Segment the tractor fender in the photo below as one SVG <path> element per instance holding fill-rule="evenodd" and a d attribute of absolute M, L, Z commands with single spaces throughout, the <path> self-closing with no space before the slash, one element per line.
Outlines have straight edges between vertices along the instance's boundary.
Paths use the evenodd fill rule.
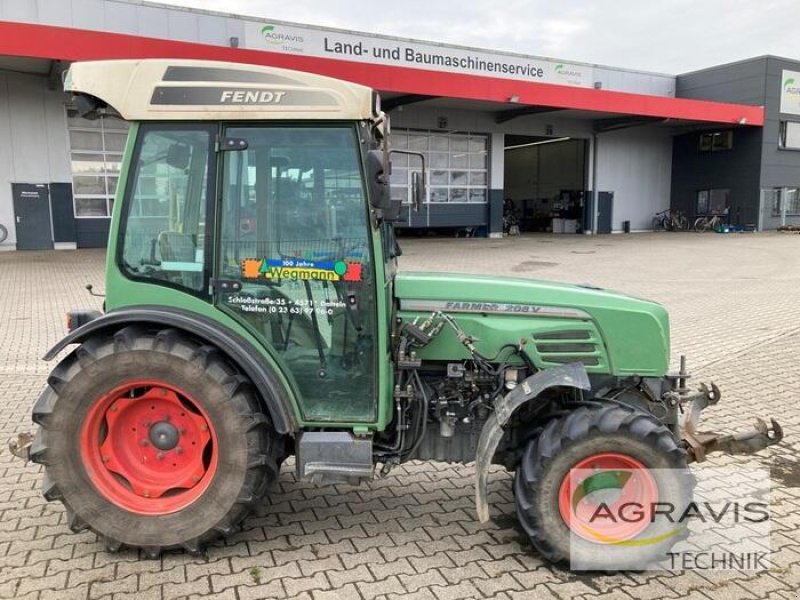
<path fill-rule="evenodd" d="M 504 396 L 497 399 L 494 404 L 494 410 L 483 426 L 476 450 L 475 471 L 475 498 L 478 517 L 481 522 L 487 522 L 490 517 L 487 495 L 489 469 L 492 459 L 505 432 L 504 428 L 511 416 L 519 407 L 535 398 L 545 390 L 554 387 L 570 387 L 583 390 L 589 390 L 591 386 L 587 373 L 582 363 L 573 363 L 540 371 L 526 379 Z"/>
<path fill-rule="evenodd" d="M 278 379 L 270 367 L 253 352 L 248 351 L 249 343 L 242 336 L 219 323 L 200 315 L 186 311 L 156 307 L 141 306 L 113 311 L 92 320 L 75 329 L 51 348 L 42 358 L 48 362 L 69 345 L 83 342 L 96 334 L 131 324 L 164 326 L 178 329 L 217 348 L 241 369 L 257 389 L 272 419 L 274 427 L 281 435 L 297 431 L 297 425 L 285 385 Z"/>

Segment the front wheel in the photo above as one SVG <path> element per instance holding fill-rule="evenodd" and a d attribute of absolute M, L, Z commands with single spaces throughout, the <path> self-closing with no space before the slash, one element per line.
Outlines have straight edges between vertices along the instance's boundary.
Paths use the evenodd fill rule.
<path fill-rule="evenodd" d="M 710 227 L 708 219 L 704 217 L 700 217 L 695 220 L 693 225 L 693 229 L 697 232 L 704 232 L 709 231 Z"/>
<path fill-rule="evenodd" d="M 530 442 L 516 471 L 514 485 L 519 521 L 535 547 L 547 558 L 555 562 L 568 562 L 572 568 L 582 570 L 606 570 L 640 569 L 663 556 L 686 532 L 667 520 L 650 519 L 654 507 L 668 504 L 679 507 L 687 504 L 692 487 L 684 450 L 678 447 L 670 431 L 654 417 L 641 411 L 618 405 L 604 406 L 580 406 L 566 416 L 550 421 L 538 438 Z"/>
<path fill-rule="evenodd" d="M 74 531 L 89 528 L 101 536 L 110 551 L 125 546 L 142 549 L 148 556 L 157 556 L 162 549 L 182 548 L 195 553 L 210 539 L 233 532 L 275 478 L 285 445 L 260 409 L 253 387 L 214 347 L 201 345 L 176 330 L 149 331 L 129 326 L 112 336 L 89 339 L 59 364 L 48 379 L 48 385 L 34 408 L 34 419 L 41 427 L 32 451 L 33 460 L 45 465 L 44 494 L 48 500 L 61 500 L 66 507 L 69 525 Z"/>

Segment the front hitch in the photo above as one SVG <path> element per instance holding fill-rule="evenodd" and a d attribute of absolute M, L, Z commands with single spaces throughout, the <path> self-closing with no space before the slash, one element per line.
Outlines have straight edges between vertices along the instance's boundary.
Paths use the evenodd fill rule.
<path fill-rule="evenodd" d="M 779 443 L 783 438 L 783 430 L 775 419 L 771 419 L 771 427 L 764 420 L 756 418 L 753 430 L 730 435 L 725 435 L 706 432 L 691 433 L 683 431 L 683 440 L 687 447 L 689 462 L 701 462 L 705 460 L 708 453 L 721 452 L 732 455 L 743 455 L 756 453 L 772 445 Z"/>
<path fill-rule="evenodd" d="M 770 419 L 770 426 L 761 417 L 755 420 L 754 429 L 736 434 L 722 434 L 711 432 L 701 432 L 697 430 L 701 412 L 706 408 L 717 404 L 721 397 L 720 389 L 712 382 L 710 388 L 702 383 L 696 392 L 685 388 L 685 381 L 689 377 L 685 370 L 685 358 L 681 357 L 681 371 L 677 377 L 678 384 L 676 389 L 667 393 L 664 397 L 668 404 L 679 407 L 681 414 L 679 423 L 681 440 L 687 451 L 689 462 L 704 462 L 710 453 L 720 452 L 732 455 L 743 455 L 756 453 L 783 440 L 783 429 L 775 419 Z"/>

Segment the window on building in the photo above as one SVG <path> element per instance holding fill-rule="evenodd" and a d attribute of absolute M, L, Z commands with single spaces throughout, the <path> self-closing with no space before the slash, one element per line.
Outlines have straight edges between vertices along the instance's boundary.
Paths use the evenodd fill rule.
<path fill-rule="evenodd" d="M 705 132 L 700 134 L 698 149 L 702 152 L 713 152 L 733 149 L 733 130 L 726 130 L 715 132 Z"/>
<path fill-rule="evenodd" d="M 70 145 L 74 208 L 74 215 L 79 218 L 110 217 L 122 162 L 122 156 L 127 137 L 128 123 L 117 118 L 105 117 L 94 120 L 83 119 L 74 111 L 68 109 L 67 117 Z"/>
<path fill-rule="evenodd" d="M 729 210 L 730 202 L 730 189 L 724 189 L 716 188 L 712 189 L 698 190 L 696 200 L 696 215 L 727 215 Z"/>
<path fill-rule="evenodd" d="M 488 199 L 488 136 L 478 134 L 412 130 L 392 130 L 392 148 L 406 149 L 423 153 L 426 159 L 426 166 L 429 172 L 428 190 L 430 202 L 443 203 L 486 203 Z M 391 179 L 392 197 L 410 203 L 410 191 L 411 173 L 420 169 L 419 160 L 406 155 L 394 154 L 392 158 L 392 174 Z"/>
<path fill-rule="evenodd" d="M 779 147 L 783 149 L 800 150 L 800 122 L 784 121 L 780 123 L 779 138 Z"/>
<path fill-rule="evenodd" d="M 800 188 L 794 187 L 787 187 L 783 188 L 774 188 L 771 190 L 772 212 L 772 216 L 780 216 L 784 214 L 788 216 L 795 216 L 800 215 Z"/>

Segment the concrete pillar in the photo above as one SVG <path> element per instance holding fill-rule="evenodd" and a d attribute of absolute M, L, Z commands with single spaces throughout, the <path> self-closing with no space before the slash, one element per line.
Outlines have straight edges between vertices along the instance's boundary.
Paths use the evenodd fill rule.
<path fill-rule="evenodd" d="M 502 237 L 503 231 L 503 224 L 502 220 L 504 195 L 504 133 L 492 133 L 490 138 L 489 151 L 489 188 L 488 209 L 489 237 Z"/>

